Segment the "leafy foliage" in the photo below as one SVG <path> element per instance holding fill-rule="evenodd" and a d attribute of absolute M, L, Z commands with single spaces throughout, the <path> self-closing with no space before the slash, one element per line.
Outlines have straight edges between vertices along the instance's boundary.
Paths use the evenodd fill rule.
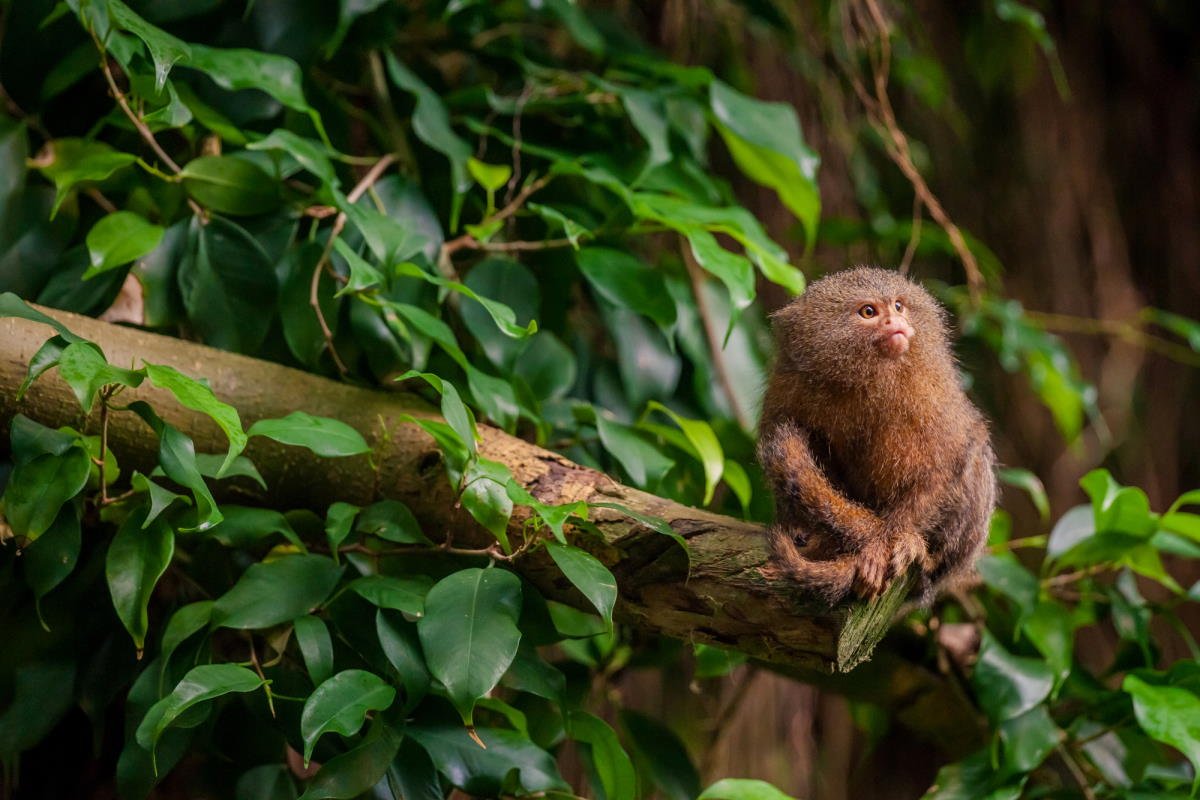
<path fill-rule="evenodd" d="M 771 506 L 752 458 L 754 410 L 769 347 L 757 293 L 769 283 L 796 294 L 806 279 L 717 173 L 722 163 L 773 194 L 799 228 L 793 250 L 846 238 L 904 245 L 912 232 L 877 207 L 867 230 L 833 219 L 819 228 L 818 155 L 806 142 L 793 108 L 757 99 L 706 68 L 674 65 L 614 24 L 608 13 L 569 2 L 455 3 L 209 3 L 33 0 L 2 5 L 6 53 L 56 66 L 3 71 L 4 90 L 34 115 L 0 119 L 0 290 L 0 313 L 50 324 L 52 336 L 32 360 L 23 390 L 53 369 L 87 411 L 139 415 L 160 445 L 150 473 L 123 470 L 101 437 L 14 418 L 4 494 L 0 594 L 20 635 L 1 659 L 0 759 L 6 774 L 79 705 L 104 738 L 114 715 L 126 722 L 114 779 L 121 798 L 143 798 L 187 756 L 237 772 L 232 796 L 314 798 L 530 795 L 778 800 L 786 795 L 760 781 L 722 780 L 704 790 L 687 748 L 667 725 L 628 708 L 608 716 L 594 684 L 650 652 L 615 624 L 616 580 L 587 549 L 588 515 L 599 505 L 684 542 L 665 522 L 610 504 L 544 504 L 477 448 L 484 421 L 665 497 L 763 519 Z M 1070 795 L 1049 763 L 1060 759 L 1086 796 L 1180 796 L 1195 789 L 1199 648 L 1179 619 L 1179 605 L 1200 599 L 1171 576 L 1163 557 L 1200 557 L 1199 495 L 1189 493 L 1160 515 L 1141 492 L 1098 470 L 1082 479 L 1091 503 L 1065 512 L 1048 535 L 1010 541 L 1002 513 L 981 569 L 987 629 L 969 683 L 992 734 L 987 747 L 940 772 L 930 798 Z M 410 418 L 436 440 L 461 504 L 497 543 L 475 555 L 437 547 L 403 503 L 333 504 L 324 516 L 219 503 L 212 487 L 229 476 L 264 482 L 243 449 L 257 436 L 333 458 L 370 458 L 362 433 L 303 411 L 246 426 L 202 379 L 158 364 L 120 365 L 21 298 L 87 314 L 132 307 L 128 321 L 332 376 L 424 392 L 440 404 L 443 420 Z M 1013 301 L 942 287 L 968 338 L 988 346 L 1006 370 L 1021 372 L 1068 441 L 1098 415 L 1094 393 L 1063 344 Z M 197 453 L 193 442 L 146 402 L 122 403 L 122 393 L 147 382 L 214 422 L 229 440 L 224 453 Z M 558 605 L 495 563 L 542 548 L 597 616 Z M 1073 647 L 1079 630 L 1111 625 L 1123 644 L 1111 665 L 1083 665 Z M 727 675 L 745 656 L 701 645 L 693 655 L 698 679 Z M 1007 1 L 995 13 L 1029 31 L 1048 56 L 1054 48 L 1039 13 Z M 1154 618 L 1175 623 L 1193 658 L 1163 666 Z M 1151 308 L 1143 317 L 1200 351 L 1197 322 Z M 566 783 L 555 758 L 568 745 L 585 761 L 587 786 Z M 1051 512 L 1034 475 L 1013 469 L 1002 476 Z M 234 752 L 219 741 L 236 726 L 254 731 L 256 747 Z M 999 260 L 967 236 L 993 287 L 999 283 Z M 920 236 L 918 253 L 954 251 L 936 230 Z M 315 766 L 313 775 L 282 765 L 286 751 Z M 508 539 L 512 518 L 526 520 L 520 542 Z"/>

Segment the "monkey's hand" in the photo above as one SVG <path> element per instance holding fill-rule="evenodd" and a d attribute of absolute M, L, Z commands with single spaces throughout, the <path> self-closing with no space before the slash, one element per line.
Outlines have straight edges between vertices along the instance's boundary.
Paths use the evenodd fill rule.
<path fill-rule="evenodd" d="M 916 530 L 910 529 L 903 529 L 893 534 L 893 548 L 891 560 L 891 573 L 893 577 L 903 575 L 912 564 L 916 563 L 923 572 L 929 572 L 932 566 L 926 542 L 924 536 Z"/>
<path fill-rule="evenodd" d="M 854 591 L 863 598 L 872 598 L 882 593 L 889 576 L 891 565 L 891 550 L 887 541 L 879 539 L 867 544 L 857 555 L 857 564 L 854 582 Z"/>

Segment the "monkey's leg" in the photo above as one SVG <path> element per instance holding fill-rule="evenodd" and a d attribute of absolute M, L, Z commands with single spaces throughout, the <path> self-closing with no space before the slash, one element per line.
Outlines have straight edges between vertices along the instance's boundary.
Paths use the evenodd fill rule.
<path fill-rule="evenodd" d="M 883 520 L 868 509 L 848 498 L 833 486 L 809 448 L 806 434 L 792 422 L 784 422 L 763 431 L 759 444 L 760 460 L 777 492 L 785 498 L 788 505 L 801 509 L 822 525 L 837 532 L 855 554 L 849 584 L 862 596 L 873 596 L 881 593 L 888 578 L 892 559 L 892 537 Z M 782 519 L 786 525 L 794 520 Z M 832 568 L 820 567 L 815 570 L 827 570 Z"/>
<path fill-rule="evenodd" d="M 777 568 L 820 597 L 831 606 L 843 601 L 854 588 L 858 565 L 855 557 L 845 554 L 831 558 L 809 557 L 818 554 L 817 548 L 801 547 L 797 543 L 793 529 L 776 526 L 769 530 L 769 539 Z"/>

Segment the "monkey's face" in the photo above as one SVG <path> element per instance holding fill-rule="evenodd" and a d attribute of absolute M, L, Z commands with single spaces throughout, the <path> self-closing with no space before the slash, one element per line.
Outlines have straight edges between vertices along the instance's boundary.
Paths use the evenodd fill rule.
<path fill-rule="evenodd" d="M 907 353 L 915 333 L 914 328 L 909 319 L 909 307 L 903 297 L 885 295 L 861 300 L 850 323 L 856 325 L 861 335 L 867 337 L 875 351 L 886 358 L 895 359 Z"/>

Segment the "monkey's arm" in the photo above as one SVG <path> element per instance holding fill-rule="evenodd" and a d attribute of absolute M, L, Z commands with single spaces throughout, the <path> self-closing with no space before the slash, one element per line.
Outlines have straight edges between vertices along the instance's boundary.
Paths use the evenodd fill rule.
<path fill-rule="evenodd" d="M 886 539 L 885 522 L 868 508 L 848 498 L 831 483 L 810 449 L 806 433 L 792 421 L 783 421 L 763 431 L 758 447 L 760 460 L 776 492 L 785 495 L 810 514 L 817 521 L 843 535 L 852 549 L 860 550 Z"/>

